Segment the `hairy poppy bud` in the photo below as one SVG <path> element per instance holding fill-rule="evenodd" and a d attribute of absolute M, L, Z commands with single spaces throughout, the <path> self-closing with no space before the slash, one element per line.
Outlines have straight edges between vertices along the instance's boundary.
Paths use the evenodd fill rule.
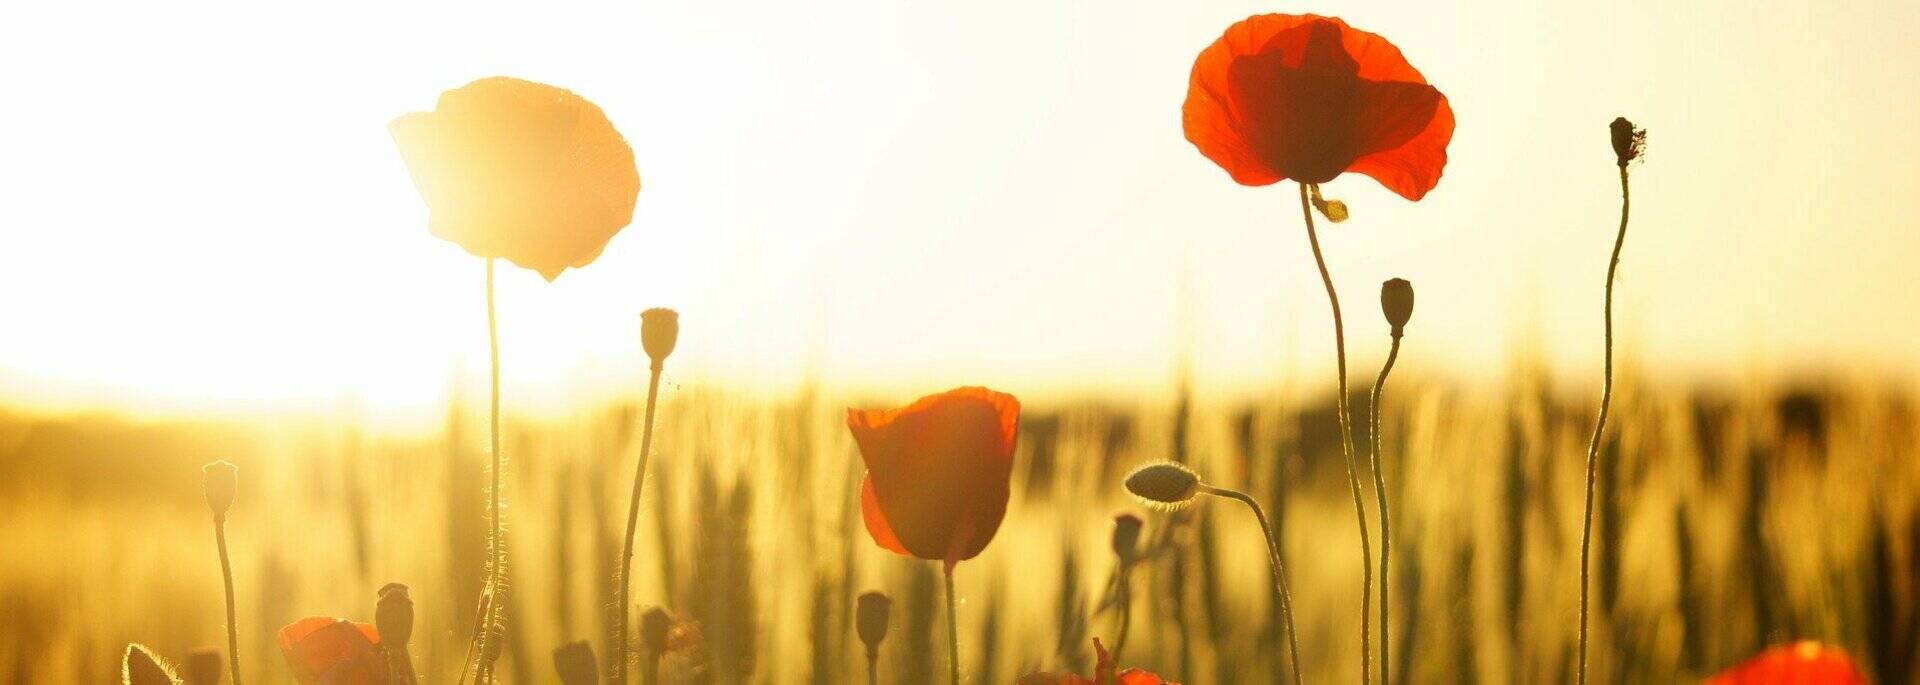
<path fill-rule="evenodd" d="M 660 369 L 665 360 L 674 350 L 679 329 L 677 312 L 671 309 L 661 308 L 651 308 L 641 313 L 642 323 L 641 329 L 643 348 L 650 358 L 654 369 Z"/>
<path fill-rule="evenodd" d="M 1610 124 L 1611 144 L 1616 153 L 1618 166 L 1624 167 L 1642 156 L 1646 140 L 1646 130 L 1635 127 L 1633 123 L 1624 117 L 1618 117 Z"/>
<path fill-rule="evenodd" d="M 190 653 L 179 669 L 179 674 L 184 685 L 218 685 L 221 679 L 223 666 L 223 656 L 219 651 L 211 649 L 201 649 Z"/>
<path fill-rule="evenodd" d="M 595 685 L 599 678 L 597 660 L 588 641 L 581 640 L 568 643 L 553 650 L 553 660 L 555 668 L 563 685 Z"/>
<path fill-rule="evenodd" d="M 1129 492 L 1151 504 L 1166 508 L 1177 508 L 1185 505 L 1197 494 L 1200 486 L 1200 478 L 1186 466 L 1173 462 L 1163 462 L 1138 468 L 1125 479 L 1125 487 Z"/>
<path fill-rule="evenodd" d="M 1396 278 L 1383 282 L 1380 297 L 1382 310 L 1391 327 L 1391 334 L 1395 339 L 1402 336 L 1404 327 L 1409 320 L 1413 310 L 1415 299 L 1414 290 L 1408 280 Z"/>
<path fill-rule="evenodd" d="M 402 647 L 409 643 L 414 621 L 414 608 L 406 585 L 399 583 L 388 583 L 379 590 L 376 611 L 376 626 L 381 638 L 381 645 L 391 647 Z"/>
<path fill-rule="evenodd" d="M 237 466 L 225 461 L 216 461 L 203 466 L 205 500 L 216 517 L 224 517 L 234 501 L 237 488 Z"/>
<path fill-rule="evenodd" d="M 885 594 L 876 591 L 862 594 L 857 598 L 856 615 L 856 626 L 859 637 L 866 646 L 870 655 L 876 653 L 887 632 L 891 605 L 891 599 Z"/>
<path fill-rule="evenodd" d="M 1131 513 L 1121 513 L 1113 517 L 1112 548 L 1122 564 L 1129 564 L 1136 560 L 1139 553 L 1138 544 L 1143 525 L 1142 518 Z"/>
<path fill-rule="evenodd" d="M 642 642 L 652 655 L 658 656 L 667 652 L 669 647 L 669 635 L 674 623 L 672 616 L 658 606 L 650 608 L 642 614 L 639 632 Z"/>
<path fill-rule="evenodd" d="M 173 672 L 166 662 L 151 652 L 149 648 L 136 643 L 128 644 L 123 659 L 123 682 L 129 685 L 170 685 L 175 682 Z"/>

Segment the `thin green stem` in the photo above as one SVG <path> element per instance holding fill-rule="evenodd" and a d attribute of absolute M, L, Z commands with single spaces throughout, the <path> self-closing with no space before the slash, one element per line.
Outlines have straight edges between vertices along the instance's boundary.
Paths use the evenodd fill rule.
<path fill-rule="evenodd" d="M 632 489 L 623 544 L 622 560 L 618 578 L 619 585 L 615 639 L 611 649 L 613 656 L 613 684 L 620 685 L 626 683 L 627 663 L 627 618 L 629 613 L 630 571 L 640 503 L 650 451 L 659 384 L 663 367 L 661 362 L 656 361 L 651 366 L 644 420 L 641 448 Z"/>
<path fill-rule="evenodd" d="M 1630 198 L 1627 165 L 1623 163 L 1618 166 L 1622 199 L 1619 227 L 1609 264 L 1605 286 L 1604 327 L 1605 352 L 1603 389 L 1595 430 L 1590 441 L 1587 460 L 1585 499 L 1585 508 L 1581 546 L 1580 603 L 1580 616 L 1578 658 L 1578 684 L 1583 685 L 1587 682 L 1587 674 L 1589 638 L 1588 634 L 1590 589 L 1590 551 L 1599 450 L 1610 407 L 1610 402 L 1613 389 L 1613 286 L 1628 225 Z"/>
<path fill-rule="evenodd" d="M 878 649 L 870 647 L 866 650 L 867 672 L 867 679 L 868 685 L 878 685 Z"/>
<path fill-rule="evenodd" d="M 1299 185 L 1300 202 L 1309 241 L 1332 311 L 1336 345 L 1338 392 L 1336 399 L 1337 419 L 1350 490 L 1356 513 L 1362 553 L 1363 583 L 1362 605 L 1360 611 L 1361 663 L 1361 685 L 1370 682 L 1371 661 L 1370 642 L 1370 610 L 1372 579 L 1371 545 L 1369 539 L 1364 503 L 1357 471 L 1351 425 L 1342 315 L 1337 295 L 1317 239 L 1307 183 Z"/>
<path fill-rule="evenodd" d="M 1121 656 L 1124 649 L 1129 635 L 1131 594 L 1128 574 L 1131 564 L 1123 559 L 1118 572 L 1118 595 L 1117 608 L 1120 613 L 1120 618 L 1117 636 L 1111 655 L 1114 663 L 1123 663 Z"/>
<path fill-rule="evenodd" d="M 225 524 L 226 518 L 224 514 L 215 514 L 214 519 L 214 529 L 219 559 L 221 564 L 224 585 L 228 644 L 229 667 L 231 671 L 234 685 L 242 685 L 242 679 L 238 657 L 238 638 L 236 610 L 235 588 L 225 532 Z"/>
<path fill-rule="evenodd" d="M 1379 571 L 1380 591 L 1379 604 L 1380 626 L 1380 685 L 1390 685 L 1391 676 L 1389 602 L 1390 523 L 1387 488 L 1384 482 L 1382 459 L 1381 408 L 1384 385 L 1400 351 L 1401 335 L 1393 335 L 1389 354 L 1372 389 L 1369 413 L 1370 423 L 1369 432 L 1372 444 L 1372 457 L 1371 462 L 1378 506 L 1382 552 Z"/>
<path fill-rule="evenodd" d="M 1276 596 L 1279 601 L 1288 641 L 1289 656 L 1293 664 L 1293 682 L 1297 685 L 1302 682 L 1300 658 L 1292 610 L 1292 601 L 1288 580 L 1277 539 L 1269 521 L 1262 508 L 1255 499 L 1239 491 L 1202 484 L 1198 489 L 1203 493 L 1239 501 L 1250 508 L 1261 528 L 1267 545 Z"/>
<path fill-rule="evenodd" d="M 501 510 L 502 464 L 500 430 L 500 368 L 495 297 L 495 259 L 489 256 L 486 260 L 486 301 L 490 355 L 490 465 L 491 485 L 489 493 L 489 568 L 485 591 L 490 597 L 483 620 L 477 628 L 480 662 L 476 672 L 476 682 L 492 683 L 494 673 L 488 656 L 496 651 L 492 650 L 495 628 L 499 623 L 501 582 L 505 560 Z"/>
<path fill-rule="evenodd" d="M 953 685 L 959 685 L 961 680 L 959 659 L 956 610 L 957 606 L 953 574 L 955 564 L 948 562 L 942 562 L 947 610 L 946 615 L 949 640 L 949 662 L 950 680 Z"/>

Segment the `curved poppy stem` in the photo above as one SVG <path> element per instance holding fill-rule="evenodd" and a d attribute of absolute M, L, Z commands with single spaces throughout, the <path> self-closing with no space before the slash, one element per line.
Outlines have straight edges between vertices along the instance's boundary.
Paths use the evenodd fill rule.
<path fill-rule="evenodd" d="M 1589 444 L 1581 550 L 1579 654 L 1578 659 L 1578 684 L 1583 685 L 1587 682 L 1590 577 L 1590 548 L 1595 498 L 1595 488 L 1599 447 L 1609 413 L 1613 384 L 1613 337 L 1612 333 L 1613 309 L 1613 286 L 1628 225 L 1630 202 L 1627 163 L 1618 165 L 1622 199 L 1620 222 L 1607 273 L 1605 286 L 1604 327 L 1605 354 L 1603 390 L 1595 430 Z"/>
<path fill-rule="evenodd" d="M 1279 603 L 1288 640 L 1289 654 L 1293 664 L 1293 682 L 1297 685 L 1302 681 L 1298 646 L 1292 610 L 1292 601 L 1288 579 L 1277 540 L 1270 523 L 1262 508 L 1255 499 L 1239 491 L 1200 483 L 1197 490 L 1202 493 L 1238 501 L 1250 508 L 1262 530 L 1267 545 L 1276 598 Z"/>
<path fill-rule="evenodd" d="M 1374 477 L 1379 516 L 1382 552 L 1379 575 L 1380 583 L 1379 611 L 1380 619 L 1380 685 L 1390 685 L 1391 675 L 1389 601 L 1390 518 L 1382 465 L 1383 443 L 1381 431 L 1381 400 L 1385 382 L 1397 358 L 1402 336 L 1394 333 L 1389 354 L 1372 389 L 1369 415 L 1372 458 L 1371 463 Z"/>
<path fill-rule="evenodd" d="M 499 621 L 500 604 L 497 600 L 505 561 L 500 504 L 502 477 L 502 464 L 500 430 L 500 367 L 495 298 L 495 258 L 489 257 L 486 261 L 486 300 L 490 357 L 490 463 L 491 485 L 489 495 L 489 568 L 485 591 L 489 597 L 481 623 L 476 627 L 480 663 L 476 671 L 476 682 L 491 683 L 493 678 L 492 665 L 489 660 L 495 629 Z"/>
<path fill-rule="evenodd" d="M 1119 625 L 1115 644 L 1111 652 L 1111 657 L 1114 663 L 1123 663 L 1121 656 L 1128 638 L 1130 627 L 1131 592 L 1128 576 L 1131 565 L 1123 560 L 1118 573 L 1118 589 L 1119 595 L 1117 605 L 1120 615 Z"/>
<path fill-rule="evenodd" d="M 959 660 L 956 611 L 957 605 L 953 574 L 955 564 L 948 562 L 942 562 L 947 610 L 946 614 L 949 639 L 949 662 L 950 680 L 953 685 L 959 685 L 961 681 Z"/>
<path fill-rule="evenodd" d="M 1343 324 L 1339 301 L 1317 239 L 1307 183 L 1300 183 L 1299 188 L 1300 202 L 1309 241 L 1332 311 L 1336 347 L 1338 390 L 1336 398 L 1337 419 L 1350 489 L 1356 512 L 1362 553 L 1363 583 L 1361 618 L 1361 684 L 1370 682 L 1371 661 L 1370 654 L 1370 612 L 1372 577 L 1371 549 L 1363 499 L 1358 478 L 1350 418 Z"/>
<path fill-rule="evenodd" d="M 226 518 L 224 514 L 215 514 L 213 522 L 218 554 L 221 565 L 224 587 L 226 610 L 229 664 L 234 685 L 243 685 L 238 658 L 238 637 L 236 611 L 235 588 L 226 538 L 225 529 Z"/>
<path fill-rule="evenodd" d="M 659 384 L 663 368 L 663 362 L 656 361 L 651 364 L 640 455 L 636 469 L 623 541 L 622 561 L 618 577 L 619 587 L 615 630 L 616 638 L 612 646 L 613 660 L 613 683 L 618 685 L 626 683 L 627 663 L 627 617 L 629 612 L 630 572 L 640 502 L 650 450 Z"/>

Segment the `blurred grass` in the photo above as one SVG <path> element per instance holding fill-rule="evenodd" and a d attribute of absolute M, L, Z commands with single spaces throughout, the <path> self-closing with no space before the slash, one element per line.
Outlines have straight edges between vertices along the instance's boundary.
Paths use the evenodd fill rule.
<path fill-rule="evenodd" d="M 198 466 L 216 458 L 241 465 L 241 494 L 229 524 L 239 593 L 243 664 L 254 683 L 288 679 L 271 637 L 280 625 L 309 614 L 371 620 L 375 589 L 389 581 L 407 582 L 419 609 L 413 652 L 427 681 L 449 681 L 459 670 L 482 577 L 485 416 L 451 406 L 438 436 L 404 439 L 327 421 L 154 423 L 110 415 L 40 416 L 18 409 L 0 415 L 0 682 L 112 682 L 125 643 L 137 640 L 172 658 L 223 643 L 221 588 Z M 1771 642 L 1813 637 L 1848 647 L 1886 683 L 1914 683 L 1920 575 L 1920 443 L 1913 396 L 1867 383 L 1704 389 L 1626 378 L 1604 455 L 1596 571 L 1596 682 L 1666 682 L 1701 677 Z M 709 390 L 666 392 L 634 566 L 636 603 L 661 605 L 697 622 L 706 646 L 664 664 L 675 683 L 848 683 L 865 676 L 850 613 L 857 593 L 879 588 L 896 597 L 894 627 L 882 651 L 882 682 L 928 683 L 945 667 L 935 565 L 883 553 L 865 535 L 855 501 L 861 462 L 840 422 L 846 404 L 884 404 L 800 393 L 780 402 L 746 402 Z M 1090 669 L 1092 636 L 1112 640 L 1110 514 L 1132 506 L 1117 480 L 1141 461 L 1188 460 L 1211 481 L 1255 492 L 1276 515 L 1291 571 L 1305 668 L 1313 680 L 1354 680 L 1359 571 L 1330 394 L 1305 402 L 1222 403 L 1199 397 L 1027 406 L 1007 520 L 988 552 L 958 568 L 962 657 L 970 682 L 1002 683 L 1031 668 Z M 1521 374 L 1504 389 L 1476 390 L 1417 380 L 1396 386 L 1383 419 L 1395 519 L 1395 668 L 1402 682 L 1530 683 L 1567 681 L 1572 667 L 1584 440 L 1592 422 L 1593 393 Z M 626 488 L 637 447 L 637 408 L 619 404 L 567 420 L 506 420 L 510 635 L 501 670 L 514 682 L 552 681 L 549 651 L 571 639 L 589 639 L 603 659 Z M 1241 508 L 1207 503 L 1175 513 L 1148 513 L 1148 536 L 1167 550 L 1134 570 L 1134 623 L 1125 661 L 1189 683 L 1275 682 L 1282 651 L 1258 529 Z"/>

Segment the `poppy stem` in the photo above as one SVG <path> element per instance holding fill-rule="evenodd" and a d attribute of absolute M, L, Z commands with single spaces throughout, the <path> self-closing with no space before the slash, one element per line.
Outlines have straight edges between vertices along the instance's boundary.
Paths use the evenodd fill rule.
<path fill-rule="evenodd" d="M 950 680 L 953 685 L 959 685 L 961 681 L 959 659 L 956 610 L 957 606 L 953 574 L 955 564 L 948 562 L 942 562 L 947 610 L 946 615 L 949 640 L 949 664 Z"/>
<path fill-rule="evenodd" d="M 878 650 L 874 648 L 870 647 L 866 650 L 867 672 L 867 679 L 868 685 L 878 685 L 879 682 L 877 673 L 878 665 Z"/>
<path fill-rule="evenodd" d="M 226 610 L 229 664 L 234 685 L 242 685 L 242 678 L 238 658 L 238 638 L 234 582 L 225 534 L 226 514 L 216 514 L 213 521 L 216 543 L 222 571 L 224 586 Z"/>
<path fill-rule="evenodd" d="M 1580 616 L 1578 659 L 1578 684 L 1583 685 L 1587 682 L 1590 577 L 1590 548 L 1595 498 L 1595 487 L 1600 443 L 1609 413 L 1611 396 L 1613 391 L 1613 336 L 1612 332 L 1613 310 L 1613 286 L 1628 225 L 1630 202 L 1627 161 L 1623 159 L 1619 165 L 1619 173 L 1622 200 L 1619 227 L 1609 264 L 1605 286 L 1604 325 L 1604 372 L 1603 389 L 1595 428 L 1588 449 L 1583 530 L 1581 543 Z"/>
<path fill-rule="evenodd" d="M 1299 196 L 1308 239 L 1331 307 L 1336 345 L 1338 392 L 1336 399 L 1337 419 L 1350 489 L 1356 512 L 1362 553 L 1363 583 L 1361 618 L 1361 681 L 1363 685 L 1369 682 L 1371 669 L 1369 612 L 1371 600 L 1372 573 L 1371 550 L 1363 498 L 1358 477 L 1351 425 L 1342 315 L 1337 295 L 1318 241 L 1313 219 L 1308 184 L 1300 183 Z"/>
<path fill-rule="evenodd" d="M 1130 626 L 1130 614 L 1131 594 L 1129 578 L 1130 563 L 1122 560 L 1118 574 L 1118 595 L 1117 607 L 1120 613 L 1120 617 L 1116 640 L 1110 656 L 1116 664 L 1123 663 L 1121 656 L 1128 638 Z"/>
<path fill-rule="evenodd" d="M 486 261 L 486 300 L 490 357 L 490 465 L 491 485 L 489 493 L 489 568 L 485 591 L 489 595 L 482 621 L 476 629 L 480 662 L 476 671 L 476 682 L 492 683 L 493 675 L 489 657 L 499 616 L 501 602 L 497 601 L 505 562 L 501 512 L 502 463 L 500 431 L 500 365 L 495 298 L 495 258 L 489 257 Z"/>
<path fill-rule="evenodd" d="M 611 648 L 613 656 L 613 683 L 618 685 L 626 683 L 627 663 L 627 619 L 629 611 L 630 571 L 640 502 L 650 450 L 659 385 L 664 363 L 657 360 L 651 363 L 641 447 L 630 500 L 623 546 L 621 567 L 617 579 L 619 583 L 615 640 Z M 649 675 L 649 685 L 653 681 Z"/>
<path fill-rule="evenodd" d="M 1301 682 L 1301 666 L 1292 610 L 1292 600 L 1288 580 L 1279 546 L 1270 523 L 1262 508 L 1255 499 L 1239 491 L 1200 483 L 1197 487 L 1199 492 L 1238 501 L 1249 507 L 1261 528 L 1266 541 L 1276 596 L 1279 603 L 1288 639 L 1289 656 L 1293 664 L 1293 682 L 1297 685 Z"/>
<path fill-rule="evenodd" d="M 1381 400 L 1385 382 L 1397 358 L 1402 336 L 1397 333 L 1393 335 L 1389 354 L 1372 389 L 1369 414 L 1370 423 L 1369 432 L 1372 444 L 1372 468 L 1378 506 L 1382 552 L 1379 577 L 1380 581 L 1379 613 L 1380 617 L 1380 685 L 1389 685 L 1391 677 L 1389 603 L 1390 520 L 1388 511 L 1387 490 L 1384 480 L 1382 463 L 1383 443 L 1381 431 Z"/>

